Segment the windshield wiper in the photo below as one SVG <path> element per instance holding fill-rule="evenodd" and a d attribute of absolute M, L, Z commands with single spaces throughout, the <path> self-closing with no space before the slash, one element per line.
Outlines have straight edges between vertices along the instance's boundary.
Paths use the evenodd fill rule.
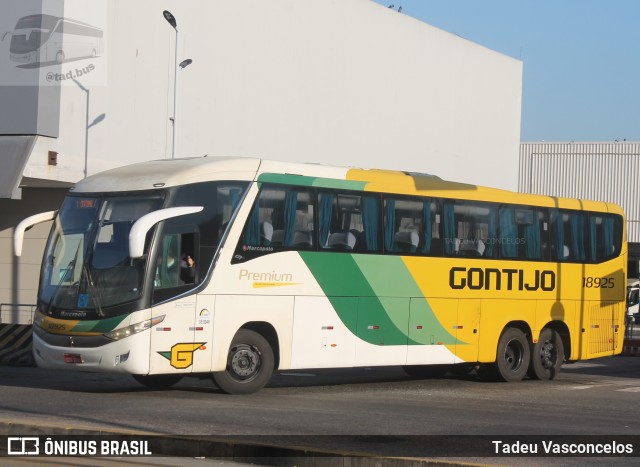
<path fill-rule="evenodd" d="M 88 266 L 86 261 L 83 266 L 83 269 L 86 274 L 90 292 L 91 292 L 91 298 L 95 306 L 97 315 L 100 317 L 104 317 L 105 316 L 100 304 L 100 297 L 94 293 L 97 290 L 99 295 L 100 289 L 96 289 L 92 274 Z"/>
<path fill-rule="evenodd" d="M 62 289 L 62 284 L 68 279 L 70 275 L 72 276 L 77 260 L 80 248 L 82 242 L 78 242 L 77 248 L 73 258 L 71 259 L 60 278 L 56 286 L 56 290 L 54 294 L 51 298 L 47 307 L 47 314 L 51 315 L 51 309 L 59 294 Z"/>

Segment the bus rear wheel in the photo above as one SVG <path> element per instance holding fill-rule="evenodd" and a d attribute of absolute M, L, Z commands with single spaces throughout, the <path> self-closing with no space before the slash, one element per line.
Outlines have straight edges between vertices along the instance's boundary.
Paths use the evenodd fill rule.
<path fill-rule="evenodd" d="M 496 375 L 500 380 L 508 382 L 516 382 L 522 380 L 528 371 L 531 356 L 529 343 L 524 333 L 520 330 L 516 328 L 507 328 L 503 333 L 498 343 L 495 366 Z"/>
<path fill-rule="evenodd" d="M 241 329 L 234 338 L 230 347 L 225 371 L 213 373 L 212 377 L 215 384 L 224 392 L 228 394 L 250 394 L 258 391 L 268 383 L 272 376 L 274 369 L 274 356 L 272 348 L 264 337 L 258 333 L 247 329 Z"/>
<path fill-rule="evenodd" d="M 139 383 L 147 387 L 157 389 L 165 389 L 170 387 L 178 383 L 182 379 L 183 375 L 166 374 L 164 375 L 132 375 L 133 378 Z"/>
<path fill-rule="evenodd" d="M 532 344 L 531 353 L 532 355 L 528 373 L 531 378 L 542 380 L 551 380 L 555 378 L 559 372 L 564 359 L 564 350 L 562 340 L 559 334 L 551 328 L 544 328 L 541 332 L 537 343 Z"/>

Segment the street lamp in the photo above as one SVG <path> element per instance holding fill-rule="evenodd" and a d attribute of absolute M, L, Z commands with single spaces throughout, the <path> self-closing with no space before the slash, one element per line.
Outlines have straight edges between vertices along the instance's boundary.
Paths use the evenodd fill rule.
<path fill-rule="evenodd" d="M 89 120 L 90 90 L 85 87 L 78 81 L 74 78 L 71 78 L 74 82 L 86 95 L 86 102 L 85 125 L 85 146 L 84 155 L 85 159 L 84 166 L 84 177 L 88 177 L 88 160 L 89 138 L 89 129 L 103 121 L 106 117 L 106 113 L 103 113 L 98 116 L 90 123 Z"/>
<path fill-rule="evenodd" d="M 172 122 L 173 126 L 172 143 L 172 159 L 175 159 L 176 143 L 176 120 L 177 98 L 177 86 L 178 68 L 183 69 L 190 65 L 192 63 L 192 59 L 187 59 L 178 64 L 178 31 L 176 19 L 172 13 L 167 10 L 163 10 L 163 16 L 175 31 L 175 51 L 174 80 L 174 84 L 173 97 L 174 97 Z"/>

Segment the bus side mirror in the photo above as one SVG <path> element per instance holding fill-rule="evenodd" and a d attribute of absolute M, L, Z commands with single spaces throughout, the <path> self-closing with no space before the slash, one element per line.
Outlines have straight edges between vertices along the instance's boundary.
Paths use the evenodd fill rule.
<path fill-rule="evenodd" d="M 15 256 L 21 256 L 25 231 L 37 224 L 44 222 L 53 220 L 58 212 L 56 211 L 50 211 L 37 214 L 29 217 L 21 221 L 15 228 L 13 239 Z"/>
<path fill-rule="evenodd" d="M 132 258 L 141 258 L 144 253 L 144 246 L 147 233 L 154 225 L 161 221 L 171 218 L 177 217 L 194 213 L 200 212 L 205 208 L 202 206 L 187 206 L 183 207 L 173 207 L 154 211 L 143 216 L 134 223 L 129 234 L 129 256 Z"/>

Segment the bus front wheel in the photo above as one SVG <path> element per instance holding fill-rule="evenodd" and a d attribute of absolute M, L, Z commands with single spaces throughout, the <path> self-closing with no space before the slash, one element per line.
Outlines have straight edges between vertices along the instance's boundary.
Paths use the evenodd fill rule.
<path fill-rule="evenodd" d="M 507 382 L 516 382 L 522 380 L 528 370 L 531 356 L 529 343 L 524 333 L 520 330 L 516 328 L 507 328 L 503 333 L 498 343 L 496 358 L 495 368 L 498 378 Z"/>
<path fill-rule="evenodd" d="M 274 370 L 274 356 L 272 348 L 264 337 L 258 333 L 247 329 L 241 329 L 234 338 L 230 347 L 225 371 L 213 373 L 212 377 L 215 384 L 224 392 L 228 394 L 248 394 L 256 392 L 266 385 L 271 378 Z"/>
<path fill-rule="evenodd" d="M 564 350 L 562 340 L 559 334 L 551 328 L 544 328 L 541 332 L 537 343 L 531 345 L 531 362 L 529 368 L 529 376 L 535 379 L 544 380 L 551 380 L 555 378 L 559 372 L 564 359 Z"/>

